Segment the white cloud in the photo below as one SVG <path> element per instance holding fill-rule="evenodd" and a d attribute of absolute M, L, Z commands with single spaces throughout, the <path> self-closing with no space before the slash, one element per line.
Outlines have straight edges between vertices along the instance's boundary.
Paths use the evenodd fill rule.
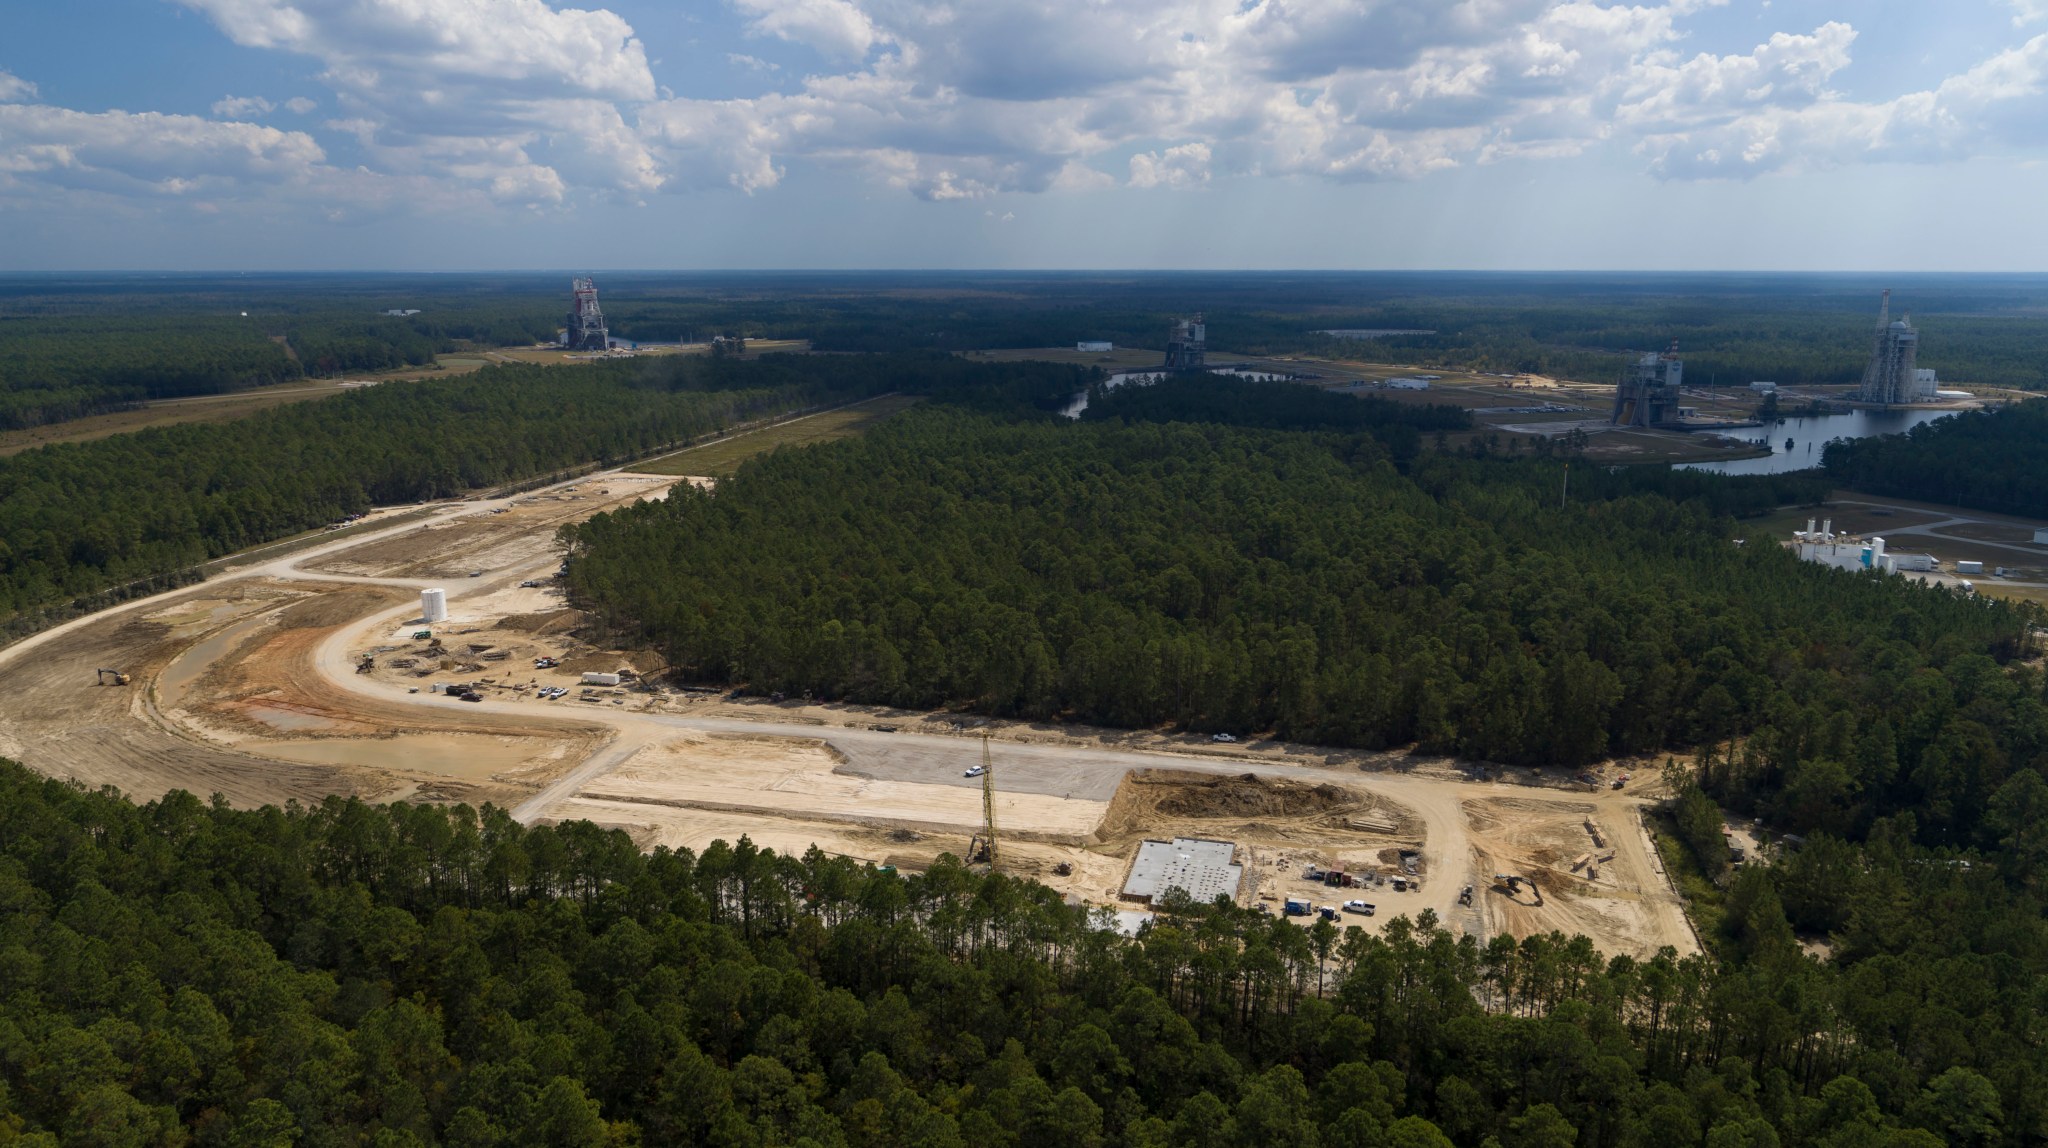
<path fill-rule="evenodd" d="M 254 185 L 279 185 L 308 181 L 324 167 L 325 153 L 309 135 L 249 124 L 217 122 L 193 116 L 119 112 L 89 113 L 37 104 L 0 104 L 0 177 L 15 187 L 36 185 L 152 196 L 193 197 Z"/>
<path fill-rule="evenodd" d="M 1659 175 L 1672 178 L 1748 177 L 1773 172 L 1859 162 L 1929 162 L 2036 149 L 2048 144 L 2048 33 L 2001 52 L 1930 90 L 1907 93 L 1885 101 L 1857 102 L 1824 93 L 1803 102 L 1735 110 L 1674 131 L 1647 134 L 1640 146 Z"/>
<path fill-rule="evenodd" d="M 448 178 L 504 201 L 560 202 L 572 186 L 637 196 L 659 189 L 666 177 L 619 110 L 618 103 L 651 100 L 657 94 L 643 46 L 625 20 L 606 10 L 557 9 L 532 0 L 180 0 L 209 17 L 236 44 L 302 53 L 321 61 L 347 121 L 379 170 L 408 176 Z"/>
<path fill-rule="evenodd" d="M 2015 26 L 2023 26 L 2030 23 L 2048 18 L 2048 0 L 2006 0 L 2015 11 L 2012 21 Z"/>
<path fill-rule="evenodd" d="M 785 89 L 737 99 L 677 98 L 656 83 L 641 38 L 613 11 L 558 7 L 546 0 L 177 0 L 209 17 L 235 43 L 314 58 L 332 97 L 284 101 L 293 114 L 329 113 L 319 131 L 352 135 L 364 167 L 337 183 L 337 196 L 357 202 L 392 187 L 439 187 L 434 202 L 554 205 L 602 195 L 636 203 L 661 190 L 724 188 L 764 195 L 796 165 L 824 168 L 939 203 L 1017 192 L 1081 193 L 1114 187 L 1189 188 L 1238 177 L 1406 181 L 1465 164 L 1550 162 L 1606 148 L 1665 178 L 1748 177 L 1826 163 L 1937 160 L 2048 144 L 2048 36 L 2008 48 L 1927 90 L 1858 102 L 1834 90 L 1859 42 L 1849 22 L 1763 34 L 1748 51 L 1702 52 L 1686 47 L 1698 14 L 1721 0 L 979 0 L 726 0 L 751 42 L 719 45 L 729 62 Z M 216 155 L 231 186 L 256 186 L 257 178 L 211 143 L 195 152 L 190 180 Z M 278 110 L 261 97 L 226 97 L 213 108 L 220 119 L 250 119 Z M 803 47 L 803 65 L 739 51 L 769 39 Z M 0 71 L 0 101 L 32 99 L 35 87 Z M 2008 0 L 2024 20 L 2048 13 L 2048 0 Z M 137 167 L 139 185 L 169 187 Z M 36 171 L 74 170 L 52 159 Z"/>
<path fill-rule="evenodd" d="M 1134 154 L 1129 161 L 1131 187 L 1146 188 L 1161 186 L 1178 187 L 1207 182 L 1210 175 L 1211 149 L 1207 144 L 1197 142 L 1167 148 L 1164 153 L 1150 152 Z"/>
<path fill-rule="evenodd" d="M 805 77 L 799 91 L 717 101 L 663 99 L 643 109 L 639 125 L 678 186 L 733 185 L 754 194 L 777 185 L 791 161 L 846 168 L 933 201 L 1009 191 L 1079 191 L 1117 182 L 1100 169 L 1120 156 L 1134 187 L 1186 187 L 1233 176 L 1305 176 L 1343 181 L 1413 179 L 1460 164 L 1558 160 L 1609 147 L 1636 150 L 1665 178 L 1758 174 L 1799 164 L 1963 154 L 2048 126 L 2033 94 L 2040 72 L 2024 48 L 2004 53 L 1934 91 L 1877 103 L 1850 102 L 1830 85 L 1851 62 L 1858 32 L 1843 20 L 1769 36 L 1746 53 L 1681 52 L 1693 16 L 1726 0 L 1668 0 L 1664 4 L 1577 0 L 992 0 L 938 7 L 918 0 L 728 0 L 753 32 L 805 44 L 849 64 Z"/>
<path fill-rule="evenodd" d="M 239 120 L 270 113 L 276 107 L 268 100 L 261 97 L 246 97 L 226 96 L 211 105 L 212 114 L 218 118 Z"/>
<path fill-rule="evenodd" d="M 751 32 L 805 45 L 833 58 L 861 60 L 881 37 L 867 14 L 849 0 L 735 0 L 735 6 L 748 17 Z"/>

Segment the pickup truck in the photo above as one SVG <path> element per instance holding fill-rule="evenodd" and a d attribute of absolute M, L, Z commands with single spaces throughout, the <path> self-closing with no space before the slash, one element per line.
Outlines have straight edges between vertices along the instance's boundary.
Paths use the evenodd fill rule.
<path fill-rule="evenodd" d="M 1349 900 L 1344 903 L 1343 908 L 1345 912 L 1354 913 L 1366 916 L 1373 916 L 1376 911 L 1375 905 L 1361 900 Z"/>

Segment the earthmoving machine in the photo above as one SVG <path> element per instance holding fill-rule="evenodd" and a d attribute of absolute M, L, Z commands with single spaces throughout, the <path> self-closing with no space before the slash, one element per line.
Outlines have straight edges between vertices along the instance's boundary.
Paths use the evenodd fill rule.
<path fill-rule="evenodd" d="M 1540 907 L 1543 903 L 1543 896 L 1537 883 L 1525 876 L 1501 873 L 1494 874 L 1495 888 L 1506 893 L 1511 898 L 1517 897 L 1523 885 L 1527 885 L 1536 898 L 1534 904 Z"/>
<path fill-rule="evenodd" d="M 96 671 L 96 684 L 103 685 L 108 684 L 108 679 L 112 678 L 112 685 L 123 686 L 129 684 L 130 678 L 128 674 L 117 670 L 101 668 Z"/>
<path fill-rule="evenodd" d="M 368 674 L 374 671 L 375 665 L 374 656 L 370 654 L 363 654 L 356 667 L 356 674 Z"/>
<path fill-rule="evenodd" d="M 972 865 L 986 864 L 991 872 L 997 867 L 998 859 L 994 780 L 989 736 L 985 732 L 982 736 L 983 744 L 983 758 L 980 776 L 983 792 L 983 826 L 981 832 L 971 838 L 968 853 L 968 862 Z"/>

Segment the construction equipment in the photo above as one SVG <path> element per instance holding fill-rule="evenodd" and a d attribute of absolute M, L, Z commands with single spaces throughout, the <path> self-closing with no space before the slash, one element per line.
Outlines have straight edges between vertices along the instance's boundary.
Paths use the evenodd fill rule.
<path fill-rule="evenodd" d="M 96 684 L 103 685 L 108 684 L 107 679 L 111 677 L 113 685 L 122 686 L 129 684 L 130 678 L 128 674 L 116 670 L 103 668 L 96 671 Z"/>
<path fill-rule="evenodd" d="M 984 750 L 980 776 L 983 792 L 983 824 L 981 832 L 971 838 L 968 853 L 969 864 L 986 864 L 991 871 L 998 865 L 997 831 L 996 826 L 994 778 L 989 735 L 984 733 L 982 737 Z"/>
<path fill-rule="evenodd" d="M 1468 884 L 1464 887 L 1459 895 L 1458 903 L 1463 906 L 1468 906 L 1472 904 L 1474 892 L 1473 886 Z"/>
<path fill-rule="evenodd" d="M 1534 904 L 1539 907 L 1544 903 L 1541 890 L 1537 883 L 1525 876 L 1501 873 L 1494 874 L 1495 888 L 1506 893 L 1511 898 L 1515 898 L 1519 893 L 1522 886 L 1526 884 L 1536 898 Z"/>
<path fill-rule="evenodd" d="M 433 635 L 431 630 L 420 630 L 412 633 L 410 637 L 414 640 L 424 640 L 431 639 Z"/>

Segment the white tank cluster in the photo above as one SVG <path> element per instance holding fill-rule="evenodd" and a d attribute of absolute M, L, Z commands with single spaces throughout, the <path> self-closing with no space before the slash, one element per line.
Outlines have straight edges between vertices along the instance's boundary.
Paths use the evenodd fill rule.
<path fill-rule="evenodd" d="M 445 620 L 448 615 L 445 590 L 438 588 L 422 590 L 421 597 L 422 620 L 430 624 Z"/>

